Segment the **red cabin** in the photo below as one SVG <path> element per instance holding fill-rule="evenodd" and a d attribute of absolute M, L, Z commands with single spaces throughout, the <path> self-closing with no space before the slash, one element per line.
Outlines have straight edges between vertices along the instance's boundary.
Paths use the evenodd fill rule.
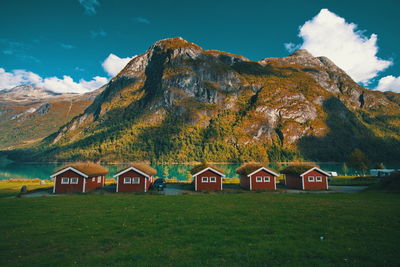
<path fill-rule="evenodd" d="M 153 182 L 153 177 L 157 172 L 156 170 L 147 165 L 143 163 L 136 163 L 122 170 L 113 176 L 117 179 L 116 192 L 148 192 L 150 187 Z"/>
<path fill-rule="evenodd" d="M 276 182 L 278 174 L 259 164 L 249 163 L 239 168 L 236 172 L 240 175 L 240 187 L 250 190 L 276 190 Z"/>
<path fill-rule="evenodd" d="M 52 173 L 51 178 L 54 178 L 54 182 L 53 193 L 74 193 L 78 192 L 83 193 L 104 186 L 105 180 L 105 176 L 108 172 L 105 168 L 100 165 L 93 163 L 78 163 L 67 165 L 59 169 L 53 174 Z"/>
<path fill-rule="evenodd" d="M 293 188 L 305 190 L 328 190 L 328 178 L 330 174 L 322 170 L 317 167 L 312 167 L 307 170 L 303 170 L 299 169 L 297 172 L 292 170 L 293 171 L 284 170 L 281 172 L 285 173 L 285 182 L 286 186 Z"/>
<path fill-rule="evenodd" d="M 195 191 L 201 191 L 206 190 L 215 191 L 219 191 L 223 190 L 223 182 L 222 178 L 225 177 L 224 173 L 220 170 L 215 167 L 212 166 L 207 164 L 202 164 L 195 167 L 191 170 L 191 172 L 194 182 Z"/>

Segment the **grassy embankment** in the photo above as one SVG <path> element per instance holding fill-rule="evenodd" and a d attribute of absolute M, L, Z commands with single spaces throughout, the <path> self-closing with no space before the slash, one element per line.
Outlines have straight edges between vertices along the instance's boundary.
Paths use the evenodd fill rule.
<path fill-rule="evenodd" d="M 330 180 L 329 185 L 336 186 L 368 186 L 376 184 L 383 179 L 379 178 L 370 176 L 339 176 L 335 177 L 331 177 Z"/>
<path fill-rule="evenodd" d="M 9 180 L 1 180 L 0 183 L 0 198 L 7 197 L 17 196 L 18 195 L 20 191 L 22 186 L 26 185 L 29 192 L 36 190 L 52 188 L 53 186 L 53 181 L 51 180 L 29 179 L 11 179 Z M 114 179 L 106 179 L 106 184 L 115 183 Z M 39 183 L 43 180 L 44 184 Z"/>
<path fill-rule="evenodd" d="M 178 266 L 229 265 L 233 266 L 288 265 L 302 266 L 307 265 L 346 265 L 371 266 L 376 265 L 398 266 L 400 262 L 400 249 L 398 245 L 400 238 L 400 195 L 392 193 L 365 192 L 354 194 L 208 194 L 169 196 L 145 195 L 75 195 L 55 197 L 0 199 L 0 265 L 109 265 Z"/>
<path fill-rule="evenodd" d="M 8 180 L 1 180 L 0 183 L 0 198 L 5 197 L 9 197 L 18 195 L 20 191 L 22 186 L 25 185 L 27 186 L 27 190 L 31 191 L 33 190 L 40 189 L 49 188 L 53 186 L 53 182 L 48 180 L 42 180 L 46 183 L 44 184 L 40 184 L 41 179 L 12 179 Z"/>

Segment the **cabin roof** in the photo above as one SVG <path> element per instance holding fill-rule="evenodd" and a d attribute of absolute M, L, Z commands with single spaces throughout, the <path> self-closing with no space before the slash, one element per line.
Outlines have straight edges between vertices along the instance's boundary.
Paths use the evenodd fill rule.
<path fill-rule="evenodd" d="M 275 176 L 279 176 L 276 172 L 269 169 L 265 167 L 258 163 L 247 163 L 245 164 L 244 164 L 236 170 L 236 173 L 241 175 L 250 176 L 254 173 L 260 171 L 260 170 L 264 170 L 269 173 Z"/>
<path fill-rule="evenodd" d="M 86 177 L 96 176 L 100 175 L 104 175 L 108 173 L 108 170 L 102 166 L 98 164 L 91 162 L 79 162 L 75 163 L 67 164 L 56 170 L 51 177 L 57 176 L 57 175 L 62 173 L 68 170 L 74 170 L 80 172 L 81 175 L 84 174 L 83 176 Z"/>
<path fill-rule="evenodd" d="M 288 166 L 282 170 L 281 169 L 281 173 L 286 174 L 288 174 L 299 175 L 299 176 L 308 171 L 311 169 L 315 168 L 315 166 L 311 165 L 290 165 Z"/>
<path fill-rule="evenodd" d="M 203 163 L 198 165 L 197 165 L 190 170 L 190 174 L 191 172 L 192 176 L 196 176 L 201 173 L 207 170 L 210 170 L 222 176 L 226 176 L 225 175 L 222 170 L 208 163 Z"/>
<path fill-rule="evenodd" d="M 302 177 L 308 173 L 315 170 L 316 171 L 321 173 L 327 176 L 331 176 L 331 174 L 326 172 L 322 170 L 317 167 L 314 167 L 310 169 L 300 175 Z"/>
<path fill-rule="evenodd" d="M 147 177 L 155 175 L 157 172 L 155 169 L 144 163 L 132 163 L 127 167 L 123 169 L 122 169 L 115 174 L 114 177 L 117 177 L 126 172 L 130 170 L 133 170 L 138 172 Z"/>

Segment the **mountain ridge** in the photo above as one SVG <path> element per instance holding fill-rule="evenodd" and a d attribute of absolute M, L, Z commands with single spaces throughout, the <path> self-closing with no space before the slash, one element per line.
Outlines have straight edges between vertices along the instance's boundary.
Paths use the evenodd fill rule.
<path fill-rule="evenodd" d="M 245 161 L 249 160 L 268 161 L 302 159 L 343 161 L 353 149 L 361 147 L 375 161 L 382 155 L 375 155 L 372 146 L 378 145 L 388 149 L 387 160 L 400 154 L 393 146 L 399 144 L 399 126 L 397 122 L 400 117 L 397 94 L 375 92 L 364 88 L 354 82 L 346 73 L 325 57 L 314 57 L 303 49 L 283 58 L 267 58 L 256 62 L 241 56 L 214 50 L 206 50 L 181 38 L 170 38 L 156 42 L 145 53 L 134 58 L 108 83 L 87 109 L 44 140 L 33 152 L 36 157 L 45 160 L 65 160 L 86 159 L 111 161 L 129 160 L 173 161 L 178 162 L 198 160 L 229 161 Z M 335 146 L 336 141 L 344 146 Z M 318 150 L 313 144 L 320 144 Z"/>
<path fill-rule="evenodd" d="M 0 100 L 3 101 L 25 101 L 44 100 L 42 99 L 57 97 L 63 95 L 62 93 L 58 93 L 28 84 L 24 85 L 22 85 L 16 86 L 10 89 L 6 89 L 0 90 Z"/>
<path fill-rule="evenodd" d="M 92 92 L 81 94 L 69 94 L 56 93 L 37 87 L 30 85 L 23 85 L 6 90 L 0 91 L 0 149 L 13 149 L 19 147 L 29 146 L 41 141 L 45 137 L 58 130 L 59 127 L 66 123 L 74 117 L 82 113 L 100 92 L 101 88 Z"/>

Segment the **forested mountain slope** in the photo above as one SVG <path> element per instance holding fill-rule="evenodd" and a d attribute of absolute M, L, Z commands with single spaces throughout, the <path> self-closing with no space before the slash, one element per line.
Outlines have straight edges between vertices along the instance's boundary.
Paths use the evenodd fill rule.
<path fill-rule="evenodd" d="M 206 50 L 179 37 L 157 41 L 143 54 L 132 59 L 124 69 L 105 86 L 104 90 L 84 112 L 70 121 L 36 147 L 31 148 L 29 155 L 42 160 L 80 160 L 85 159 L 111 161 L 125 161 L 140 160 L 185 162 L 197 160 L 222 161 L 267 161 L 292 160 L 298 158 L 322 161 L 344 161 L 355 148 L 359 148 L 374 161 L 396 161 L 400 156 L 400 114 L 399 95 L 394 93 L 384 93 L 366 89 L 358 85 L 343 71 L 326 57 L 314 57 L 305 50 L 300 50 L 285 58 L 269 58 L 256 62 L 241 56 L 219 51 Z"/>

